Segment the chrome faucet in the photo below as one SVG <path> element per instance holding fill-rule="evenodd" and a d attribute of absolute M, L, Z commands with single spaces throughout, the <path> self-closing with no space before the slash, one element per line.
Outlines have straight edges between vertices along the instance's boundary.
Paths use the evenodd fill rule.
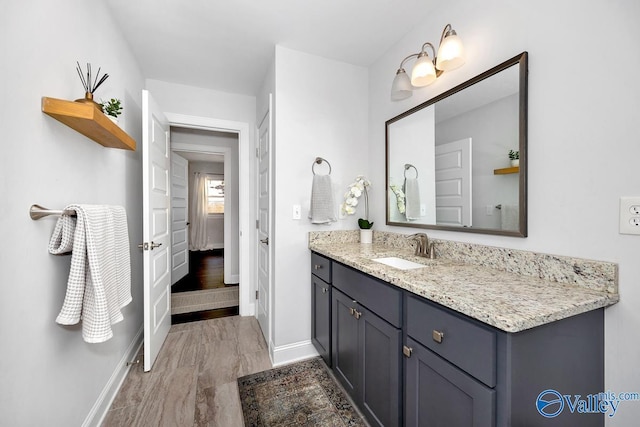
<path fill-rule="evenodd" d="M 428 236 L 424 233 L 417 233 L 412 235 L 408 236 L 409 239 L 414 239 L 417 243 L 415 251 L 415 256 L 425 257 L 433 259 L 435 258 L 435 254 L 432 241 L 430 244 Z"/>

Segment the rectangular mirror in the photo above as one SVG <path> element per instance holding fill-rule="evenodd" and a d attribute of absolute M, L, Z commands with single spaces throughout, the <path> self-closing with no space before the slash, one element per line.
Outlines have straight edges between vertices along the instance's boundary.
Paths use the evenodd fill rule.
<path fill-rule="evenodd" d="M 523 53 L 391 119 L 386 122 L 386 225 L 527 237 L 527 91 L 528 53 Z"/>

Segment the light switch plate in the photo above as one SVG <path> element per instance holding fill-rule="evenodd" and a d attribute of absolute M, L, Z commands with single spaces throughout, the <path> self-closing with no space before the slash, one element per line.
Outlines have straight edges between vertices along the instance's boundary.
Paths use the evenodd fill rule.
<path fill-rule="evenodd" d="M 293 205 L 292 214 L 292 218 L 295 220 L 300 220 L 301 218 L 301 205 Z"/>
<path fill-rule="evenodd" d="M 619 231 L 620 234 L 629 234 L 640 235 L 640 197 L 620 197 L 620 208 Z"/>

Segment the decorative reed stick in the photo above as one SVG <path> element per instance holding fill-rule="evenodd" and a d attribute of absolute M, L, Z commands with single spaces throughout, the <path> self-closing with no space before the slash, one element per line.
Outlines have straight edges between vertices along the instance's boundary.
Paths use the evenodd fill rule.
<path fill-rule="evenodd" d="M 78 61 L 77 62 L 77 71 L 86 94 L 87 93 L 93 94 L 97 89 L 109 76 L 106 72 L 101 78 L 99 78 L 101 67 L 99 67 L 98 71 L 92 80 L 91 64 L 87 62 L 87 67 L 86 78 L 84 77 L 84 73 Z"/>

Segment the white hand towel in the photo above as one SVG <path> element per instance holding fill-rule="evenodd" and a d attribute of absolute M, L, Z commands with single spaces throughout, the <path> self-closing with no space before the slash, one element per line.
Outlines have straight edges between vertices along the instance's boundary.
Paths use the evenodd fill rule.
<path fill-rule="evenodd" d="M 421 217 L 420 210 L 420 196 L 418 180 L 414 178 L 407 178 L 404 183 L 405 199 L 405 215 L 407 220 L 416 220 Z"/>
<path fill-rule="evenodd" d="M 64 304 L 55 322 L 65 325 L 77 324 L 82 318 L 82 330 L 84 341 L 92 343 L 104 342 L 113 336 L 111 325 L 124 319 L 120 309 L 131 301 L 131 274 L 128 231 L 125 211 L 123 207 L 94 205 L 68 205 L 65 210 L 76 211 L 77 220 L 66 214 L 59 218 L 49 244 L 49 252 L 53 254 L 72 253 L 70 270 Z"/>
<path fill-rule="evenodd" d="M 501 226 L 502 230 L 506 230 L 517 231 L 519 228 L 519 209 L 517 205 L 503 204 L 501 206 Z"/>
<path fill-rule="evenodd" d="M 333 191 L 330 175 L 317 175 L 316 173 L 313 177 L 310 207 L 308 216 L 313 224 L 328 224 L 337 220 L 335 215 Z"/>

